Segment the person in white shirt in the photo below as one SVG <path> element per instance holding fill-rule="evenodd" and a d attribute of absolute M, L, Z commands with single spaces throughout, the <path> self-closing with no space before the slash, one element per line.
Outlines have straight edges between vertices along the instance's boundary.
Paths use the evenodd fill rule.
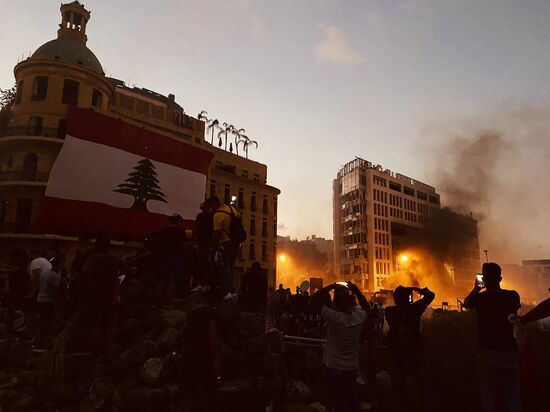
<path fill-rule="evenodd" d="M 30 269 L 32 276 L 32 280 L 36 293 L 38 324 L 35 346 L 38 349 L 44 349 L 47 338 L 50 333 L 54 319 L 55 303 L 58 297 L 59 293 L 60 275 L 52 270 L 52 264 L 46 258 L 40 257 L 33 260 L 30 264 Z"/>
<path fill-rule="evenodd" d="M 322 289 L 315 293 L 311 298 L 312 309 L 320 314 L 322 319 L 326 321 L 328 325 L 327 337 L 324 360 L 327 370 L 327 375 L 333 404 L 336 412 L 351 412 L 356 411 L 358 407 L 355 395 L 355 385 L 359 363 L 359 338 L 364 325 L 369 315 L 370 309 L 368 302 L 357 286 L 350 282 L 338 282 Z M 334 297 L 332 301 L 332 307 L 327 306 L 327 295 L 334 290 Z M 357 307 L 356 300 L 360 303 Z"/>

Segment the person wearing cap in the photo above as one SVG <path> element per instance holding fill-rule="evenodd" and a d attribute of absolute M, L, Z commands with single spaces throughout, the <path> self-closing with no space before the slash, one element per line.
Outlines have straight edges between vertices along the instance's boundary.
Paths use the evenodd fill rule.
<path fill-rule="evenodd" d="M 513 325 L 509 320 L 510 315 L 516 315 L 521 305 L 519 294 L 514 290 L 506 290 L 499 287 L 502 280 L 501 268 L 497 263 L 489 262 L 482 265 L 482 284 L 475 280 L 473 289 L 465 299 L 464 306 L 468 309 L 476 309 L 478 328 L 478 347 L 477 358 L 478 378 L 481 400 L 481 411 L 486 412 L 495 412 L 495 400 L 498 387 L 502 388 L 508 412 L 522 411 L 521 394 L 521 379 L 518 361 L 519 357 L 519 349 L 515 338 Z"/>
<path fill-rule="evenodd" d="M 159 304 L 163 303 L 168 304 L 171 302 L 175 292 L 176 285 L 183 281 L 184 271 L 185 244 L 187 237 L 185 230 L 181 228 L 183 220 L 179 214 L 174 214 L 168 218 L 169 226 L 157 233 L 157 252 L 160 259 L 159 269 L 160 279 L 160 283 L 157 292 L 157 299 Z"/>
<path fill-rule="evenodd" d="M 52 270 L 52 264 L 46 258 L 40 257 L 35 259 L 30 263 L 31 281 L 36 294 L 37 312 L 37 331 L 35 345 L 36 349 L 45 349 L 46 341 L 53 326 L 55 310 L 55 303 L 59 294 L 60 276 Z"/>
<path fill-rule="evenodd" d="M 359 363 L 359 340 L 362 329 L 369 316 L 370 308 L 368 302 L 357 286 L 350 282 L 339 282 L 323 288 L 311 296 L 311 308 L 313 312 L 320 313 L 321 317 L 328 325 L 326 345 L 324 356 L 324 362 L 327 369 L 328 381 L 331 392 L 331 400 L 337 412 L 352 412 L 357 410 L 358 406 L 355 391 L 355 385 Z M 334 290 L 334 297 L 332 301 L 332 308 L 326 305 L 329 301 L 326 296 Z M 359 308 L 356 304 L 356 298 L 359 303 Z"/>

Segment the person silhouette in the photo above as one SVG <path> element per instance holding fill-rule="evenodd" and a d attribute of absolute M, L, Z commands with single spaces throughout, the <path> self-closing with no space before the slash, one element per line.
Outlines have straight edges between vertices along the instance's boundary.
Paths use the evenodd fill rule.
<path fill-rule="evenodd" d="M 500 266 L 493 262 L 483 263 L 482 270 L 483 284 L 475 280 L 474 287 L 463 303 L 467 309 L 475 309 L 477 313 L 478 335 L 478 349 L 477 356 L 478 382 L 480 391 L 482 412 L 495 412 L 496 389 L 500 387 L 509 412 L 517 412 L 522 411 L 520 391 L 521 383 L 518 362 L 518 346 L 514 337 L 513 326 L 508 320 L 511 315 L 515 315 L 520 307 L 520 296 L 516 291 L 501 289 L 500 284 L 502 279 Z"/>
<path fill-rule="evenodd" d="M 388 340 L 391 363 L 390 371 L 392 394 L 392 411 L 400 411 L 405 409 L 404 400 L 404 392 L 408 376 L 414 377 L 417 389 L 426 391 L 427 383 L 426 362 L 424 358 L 423 346 L 420 331 L 420 322 L 423 313 L 435 298 L 435 294 L 427 288 L 423 288 L 398 286 L 393 293 L 395 306 L 386 307 L 385 316 L 389 326 Z M 419 293 L 422 298 L 413 303 L 413 292 Z M 427 402 L 426 407 L 429 411 L 429 396 L 425 397 Z"/>

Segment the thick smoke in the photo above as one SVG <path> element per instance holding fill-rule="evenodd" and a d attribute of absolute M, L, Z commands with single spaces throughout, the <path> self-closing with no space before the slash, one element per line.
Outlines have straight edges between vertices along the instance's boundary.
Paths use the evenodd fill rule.
<path fill-rule="evenodd" d="M 550 164 L 550 108 L 528 108 L 516 109 L 504 108 L 497 112 L 475 119 L 443 122 L 431 127 L 422 147 L 429 156 L 427 163 L 432 167 L 430 180 L 441 194 L 443 204 L 458 212 L 467 213 L 472 212 L 479 225 L 480 248 L 488 250 L 490 260 L 504 263 L 519 262 L 524 259 L 550 258 Z"/>

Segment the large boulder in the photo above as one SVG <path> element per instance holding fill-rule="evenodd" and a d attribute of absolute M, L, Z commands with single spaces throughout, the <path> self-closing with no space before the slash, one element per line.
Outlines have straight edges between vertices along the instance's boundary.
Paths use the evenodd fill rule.
<path fill-rule="evenodd" d="M 159 348 L 162 353 L 167 353 L 176 350 L 180 337 L 180 332 L 174 327 L 165 329 L 157 339 L 157 344 Z"/>
<path fill-rule="evenodd" d="M 170 328 L 177 328 L 181 329 L 184 327 L 186 318 L 186 313 L 180 310 L 172 309 L 166 309 L 161 312 L 161 316 L 164 323 L 165 327 Z"/>
<path fill-rule="evenodd" d="M 146 324 L 142 321 L 138 319 L 127 319 L 123 324 L 122 329 L 123 335 L 130 339 L 144 334 L 147 330 Z"/>
<path fill-rule="evenodd" d="M 154 341 L 147 339 L 142 339 L 136 341 L 132 346 L 134 352 L 137 356 L 140 364 L 151 358 L 158 357 L 159 355 L 159 349 L 158 345 Z"/>
<path fill-rule="evenodd" d="M 173 364 L 168 360 L 164 358 L 151 358 L 142 365 L 139 371 L 139 376 L 142 382 L 150 386 L 161 386 L 171 381 L 174 377 L 174 372 Z"/>

